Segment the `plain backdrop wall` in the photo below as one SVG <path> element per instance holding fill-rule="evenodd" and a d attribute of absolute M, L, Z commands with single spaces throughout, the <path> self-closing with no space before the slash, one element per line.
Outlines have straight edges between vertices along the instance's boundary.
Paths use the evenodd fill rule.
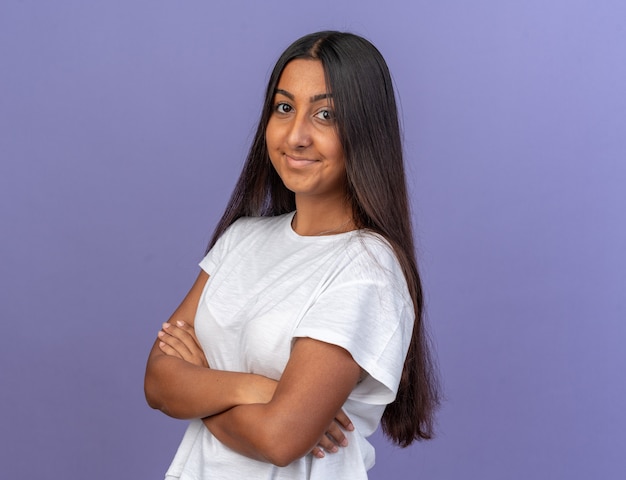
<path fill-rule="evenodd" d="M 371 479 L 625 479 L 626 331 L 626 154 L 626 4 L 620 0 L 344 1 L 293 2 L 283 1 L 1 1 L 0 6 L 0 465 L 2 478 L 135 479 L 161 478 L 178 444 L 185 424 L 148 409 L 141 391 L 145 359 L 156 332 L 190 287 L 208 238 L 232 188 L 256 124 L 268 71 L 284 47 L 303 34 L 326 28 L 354 31 L 374 41 L 388 61 L 399 92 L 420 261 L 427 296 L 429 324 L 437 351 L 446 399 L 439 414 L 437 439 L 400 451 L 376 435 L 378 455 Z"/>

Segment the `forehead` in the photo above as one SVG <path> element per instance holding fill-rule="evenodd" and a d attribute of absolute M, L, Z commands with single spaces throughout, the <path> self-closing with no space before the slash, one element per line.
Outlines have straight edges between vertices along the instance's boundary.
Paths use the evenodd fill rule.
<path fill-rule="evenodd" d="M 278 89 L 285 90 L 296 96 L 300 95 L 309 96 L 317 95 L 327 93 L 327 88 L 324 70 L 321 61 L 313 59 L 295 59 L 288 63 L 283 70 L 279 79 L 277 86 Z"/>

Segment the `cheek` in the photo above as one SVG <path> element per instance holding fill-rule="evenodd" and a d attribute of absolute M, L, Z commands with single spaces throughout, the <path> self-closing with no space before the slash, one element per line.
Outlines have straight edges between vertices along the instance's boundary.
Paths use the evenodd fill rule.
<path fill-rule="evenodd" d="M 265 140 L 267 153 L 271 163 L 275 170 L 277 170 L 277 166 L 276 162 L 278 145 L 275 133 L 275 129 L 271 129 L 269 123 L 266 129 Z"/>
<path fill-rule="evenodd" d="M 343 148 L 338 139 L 333 139 L 327 143 L 326 147 L 327 155 L 333 159 L 337 164 L 344 165 L 345 163 L 344 156 L 344 152 Z"/>
<path fill-rule="evenodd" d="M 344 155 L 343 147 L 342 146 L 337 132 L 333 130 L 332 134 L 330 131 L 325 137 L 325 144 L 328 154 L 332 156 L 337 159 L 343 159 Z"/>
<path fill-rule="evenodd" d="M 278 147 L 280 134 L 279 130 L 271 119 L 270 120 L 266 128 L 265 138 L 267 147 L 270 152 Z"/>

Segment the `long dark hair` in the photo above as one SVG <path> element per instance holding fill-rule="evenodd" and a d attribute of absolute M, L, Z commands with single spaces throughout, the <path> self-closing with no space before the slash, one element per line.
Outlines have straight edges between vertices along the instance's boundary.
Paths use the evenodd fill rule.
<path fill-rule="evenodd" d="M 402 268 L 415 307 L 415 323 L 396 398 L 385 410 L 382 419 L 383 430 L 391 440 L 405 448 L 417 439 L 428 439 L 432 437 L 434 412 L 439 403 L 437 383 L 423 322 L 423 294 L 416 262 L 396 103 L 390 74 L 381 53 L 368 41 L 354 34 L 328 31 L 306 35 L 288 47 L 278 60 L 270 76 L 258 128 L 241 174 L 225 211 L 215 230 L 207 251 L 236 219 L 243 216 L 274 216 L 295 210 L 295 195 L 286 188 L 270 163 L 265 140 L 266 129 L 272 110 L 275 92 L 282 71 L 291 60 L 302 58 L 321 60 L 333 100 L 339 137 L 344 150 L 348 197 L 357 227 L 379 233 L 391 244 Z"/>

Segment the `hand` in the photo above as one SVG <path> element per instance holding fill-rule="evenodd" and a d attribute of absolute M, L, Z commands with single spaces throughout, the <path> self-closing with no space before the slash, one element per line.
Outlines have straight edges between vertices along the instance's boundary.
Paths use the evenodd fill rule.
<path fill-rule="evenodd" d="M 343 410 L 340 410 L 329 426 L 317 445 L 310 453 L 317 458 L 322 458 L 325 456 L 324 449 L 329 453 L 336 453 L 339 447 L 344 447 L 348 445 L 348 441 L 342 429 L 353 431 L 354 427 L 352 423 Z"/>
<path fill-rule="evenodd" d="M 157 334 L 160 340 L 159 347 L 164 354 L 180 358 L 194 365 L 210 368 L 199 342 L 196 337 L 194 328 L 181 320 L 179 320 L 174 323 L 164 323 L 162 330 Z"/>

